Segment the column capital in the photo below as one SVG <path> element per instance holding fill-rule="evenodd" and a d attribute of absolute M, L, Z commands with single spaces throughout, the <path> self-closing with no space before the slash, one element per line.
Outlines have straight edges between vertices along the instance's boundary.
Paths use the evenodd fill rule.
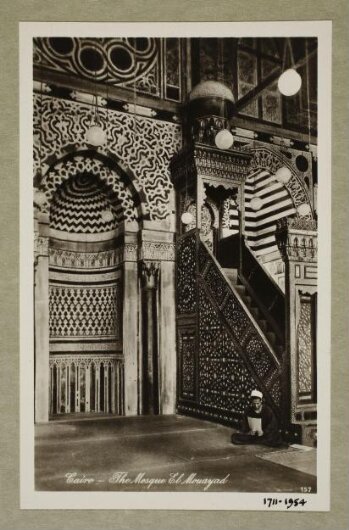
<path fill-rule="evenodd" d="M 158 287 L 160 268 L 160 263 L 152 261 L 140 261 L 140 273 L 142 284 L 143 289 L 157 289 Z"/>
<path fill-rule="evenodd" d="M 34 234 L 34 251 L 35 257 L 42 256 L 48 256 L 49 252 L 49 237 L 39 235 L 36 231 Z"/>

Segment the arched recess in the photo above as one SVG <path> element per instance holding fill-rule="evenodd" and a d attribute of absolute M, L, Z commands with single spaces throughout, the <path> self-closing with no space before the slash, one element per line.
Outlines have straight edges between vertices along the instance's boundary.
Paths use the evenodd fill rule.
<path fill-rule="evenodd" d="M 284 166 L 290 170 L 291 174 L 290 180 L 286 183 L 284 185 L 291 197 L 298 216 L 313 219 L 313 211 L 307 187 L 302 177 L 298 173 L 293 165 L 275 149 L 264 147 L 256 147 L 250 150 L 254 155 L 251 161 L 251 174 L 255 174 L 259 171 L 266 171 L 271 175 L 275 175 L 278 169 Z M 302 215 L 298 213 L 298 208 L 303 204 L 309 205 L 309 213 Z"/>
<path fill-rule="evenodd" d="M 68 154 L 56 161 L 49 168 L 43 177 L 40 183 L 39 190 L 44 193 L 44 200 L 40 205 L 40 209 L 42 213 L 49 213 L 50 205 L 53 196 L 56 190 L 64 181 L 73 176 L 84 173 L 89 173 L 97 176 L 104 184 L 118 199 L 122 206 L 125 221 L 134 221 L 141 222 L 150 218 L 147 209 L 146 197 L 143 192 L 136 189 L 135 182 L 135 178 L 131 171 L 123 166 L 115 157 L 108 157 L 95 150 L 84 150 Z"/>
<path fill-rule="evenodd" d="M 202 204 L 201 221 L 201 237 L 210 250 L 214 253 L 219 227 L 219 211 L 214 201 L 207 197 L 206 197 L 203 206 Z M 183 208 L 183 212 L 189 212 L 192 216 L 192 222 L 184 227 L 186 232 L 196 227 L 196 206 L 195 201 L 188 198 L 184 203 Z"/>
<path fill-rule="evenodd" d="M 133 358 L 125 351 L 123 338 L 125 321 L 123 308 L 127 285 L 137 285 L 137 233 L 140 223 L 146 216 L 144 200 L 135 190 L 128 174 L 113 161 L 91 151 L 86 151 L 67 156 L 55 163 L 43 177 L 40 188 L 46 198 L 39 211 L 47 215 L 39 216 L 39 236 L 47 238 L 48 251 L 46 268 L 37 272 L 37 285 L 42 287 L 46 281 L 45 296 L 36 315 L 36 330 L 41 329 L 42 335 L 46 334 L 45 346 L 36 348 L 37 367 L 36 374 L 44 373 L 50 367 L 47 388 L 49 407 L 48 413 L 53 417 L 59 414 L 80 413 L 105 413 L 124 414 L 128 403 L 125 399 L 125 379 L 129 363 L 134 371 L 136 346 L 131 344 Z M 38 403 L 35 416 L 45 418 L 45 407 Z M 137 336 L 137 330 L 126 326 L 128 335 Z M 103 212 L 113 211 L 113 219 L 103 218 Z M 133 313 L 129 319 L 131 327 L 138 324 Z M 47 329 L 43 330 L 43 316 L 47 312 Z M 36 393 L 38 394 L 39 381 L 45 378 L 36 377 Z M 133 387 L 127 391 L 130 395 L 135 393 Z M 127 245 L 123 235 L 127 232 Z M 131 258 L 129 250 L 132 246 Z M 43 402 L 48 398 L 42 397 Z"/>
<path fill-rule="evenodd" d="M 246 178 L 244 191 L 245 201 L 244 213 L 245 217 L 245 240 L 260 262 L 274 279 L 282 290 L 284 287 L 284 265 L 275 238 L 276 227 L 278 220 L 287 217 L 296 217 L 310 219 L 314 217 L 311 200 L 305 183 L 302 176 L 298 173 L 296 168 L 275 149 L 262 146 L 252 149 L 253 155 L 250 175 Z M 279 182 L 275 177 L 277 170 L 285 165 L 291 172 L 291 176 L 288 182 L 284 183 Z M 301 205 L 308 205 L 305 209 L 306 214 L 302 211 Z"/>

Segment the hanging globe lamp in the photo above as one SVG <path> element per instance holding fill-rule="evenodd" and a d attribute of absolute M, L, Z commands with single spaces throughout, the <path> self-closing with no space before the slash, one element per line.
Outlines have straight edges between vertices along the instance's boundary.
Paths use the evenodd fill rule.
<path fill-rule="evenodd" d="M 194 219 L 193 215 L 189 212 L 184 212 L 181 217 L 181 220 L 184 225 L 188 225 L 192 223 Z"/>
<path fill-rule="evenodd" d="M 263 201 L 258 197 L 256 197 L 252 199 L 250 203 L 250 207 L 255 211 L 256 211 L 260 210 L 263 204 Z"/>
<path fill-rule="evenodd" d="M 291 178 L 292 176 L 290 169 L 285 166 L 283 166 L 278 169 L 275 174 L 275 178 L 279 183 L 283 184 L 287 184 Z"/>
<path fill-rule="evenodd" d="M 234 142 L 234 137 L 230 131 L 230 130 L 227 129 L 223 129 L 219 131 L 215 137 L 215 143 L 218 148 L 223 150 L 227 150 L 231 148 Z"/>
<path fill-rule="evenodd" d="M 279 78 L 278 83 L 278 88 L 282 95 L 287 96 L 292 96 L 296 94 L 300 90 L 302 83 L 302 79 L 298 72 L 295 69 L 291 68 L 284 71 Z"/>

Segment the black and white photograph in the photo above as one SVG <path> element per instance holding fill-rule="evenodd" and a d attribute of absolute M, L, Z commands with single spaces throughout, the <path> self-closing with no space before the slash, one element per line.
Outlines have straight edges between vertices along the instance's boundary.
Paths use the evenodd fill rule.
<path fill-rule="evenodd" d="M 144 508 L 320 511 L 329 509 L 330 326 L 331 158 L 331 22 L 295 22 L 175 24 L 69 23 L 20 23 L 21 165 L 21 502 L 23 508 Z"/>

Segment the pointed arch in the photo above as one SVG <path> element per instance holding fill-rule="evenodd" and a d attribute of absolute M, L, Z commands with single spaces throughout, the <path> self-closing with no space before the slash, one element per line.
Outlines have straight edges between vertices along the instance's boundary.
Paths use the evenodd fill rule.
<path fill-rule="evenodd" d="M 295 168 L 294 165 L 284 158 L 275 148 L 262 146 L 258 146 L 250 149 L 253 154 L 253 157 L 251 161 L 251 173 L 254 175 L 259 172 L 266 171 L 271 175 L 275 175 L 278 169 L 284 166 L 290 170 L 291 174 L 290 180 L 284 184 L 292 200 L 297 216 L 313 219 L 314 215 L 312 205 L 306 185 L 302 177 L 298 173 Z M 309 205 L 309 212 L 305 215 L 300 215 L 297 208 L 303 204 Z"/>
<path fill-rule="evenodd" d="M 40 208 L 43 213 L 49 213 L 52 200 L 57 189 L 68 179 L 74 176 L 84 173 L 88 173 L 97 176 L 105 186 L 112 193 L 117 197 L 122 207 L 124 217 L 126 221 L 141 221 L 149 219 L 145 194 L 141 191 L 137 190 L 135 184 L 136 179 L 130 170 L 124 167 L 116 157 L 109 157 L 100 153 L 95 150 L 83 150 L 74 152 L 66 155 L 52 164 L 43 177 L 40 184 L 40 191 L 44 192 L 45 200 Z"/>

